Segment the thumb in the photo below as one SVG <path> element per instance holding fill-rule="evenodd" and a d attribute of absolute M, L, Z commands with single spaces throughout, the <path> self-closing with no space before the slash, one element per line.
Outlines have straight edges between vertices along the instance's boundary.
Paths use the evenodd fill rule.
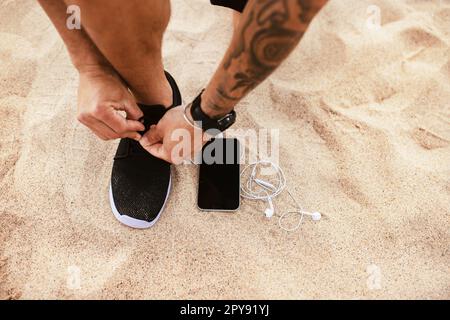
<path fill-rule="evenodd" d="M 147 133 L 145 133 L 145 134 L 140 141 L 140 144 L 145 148 L 150 146 L 158 142 L 161 142 L 163 137 L 160 131 L 156 125 L 152 125 Z"/>
<path fill-rule="evenodd" d="M 158 143 L 156 144 L 155 144 L 144 147 L 149 153 L 156 157 L 166 161 L 169 162 L 171 162 L 170 158 L 167 153 L 162 143 Z"/>
<path fill-rule="evenodd" d="M 134 101 L 126 100 L 123 103 L 124 110 L 127 114 L 127 118 L 133 120 L 139 120 L 142 116 L 143 118 L 143 113 L 142 111 Z"/>

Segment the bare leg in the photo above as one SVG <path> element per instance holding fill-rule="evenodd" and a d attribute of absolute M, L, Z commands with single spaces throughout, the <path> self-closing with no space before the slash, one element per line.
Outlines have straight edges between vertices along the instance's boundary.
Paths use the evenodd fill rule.
<path fill-rule="evenodd" d="M 238 29 L 242 13 L 235 11 L 233 11 L 233 28 L 234 34 L 239 31 Z"/>
<path fill-rule="evenodd" d="M 170 0 L 99 0 L 95 1 L 89 0 L 65 0 L 66 4 L 77 4 L 81 10 L 81 21 L 83 27 L 97 47 L 126 82 L 138 102 L 149 104 L 161 104 L 167 106 L 172 105 L 172 94 L 170 86 L 165 78 L 161 52 L 163 35 L 170 18 Z"/>

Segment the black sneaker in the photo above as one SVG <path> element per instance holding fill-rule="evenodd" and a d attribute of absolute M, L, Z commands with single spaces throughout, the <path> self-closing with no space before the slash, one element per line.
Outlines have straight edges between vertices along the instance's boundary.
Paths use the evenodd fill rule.
<path fill-rule="evenodd" d="M 155 157 L 147 152 L 137 141 L 127 138 L 120 141 L 114 160 L 109 194 L 111 207 L 116 218 L 122 223 L 130 227 L 143 229 L 151 227 L 158 219 L 165 206 L 171 187 L 171 177 L 170 164 L 165 161 Z M 143 118 L 146 131 L 149 130 L 150 126 L 158 123 L 168 109 L 181 105 L 182 101 L 180 92 L 175 81 L 167 71 L 166 76 L 172 88 L 173 94 L 173 105 L 169 108 L 159 105 L 151 106 L 139 105 L 144 114 Z"/>

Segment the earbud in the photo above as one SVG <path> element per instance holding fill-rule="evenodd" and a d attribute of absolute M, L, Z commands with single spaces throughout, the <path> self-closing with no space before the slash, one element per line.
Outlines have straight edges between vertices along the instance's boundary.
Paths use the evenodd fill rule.
<path fill-rule="evenodd" d="M 314 212 L 312 215 L 312 219 L 315 221 L 317 221 L 321 220 L 321 213 L 317 212 Z"/>
<path fill-rule="evenodd" d="M 269 206 L 264 212 L 266 217 L 268 218 L 272 218 L 274 214 L 274 208 L 273 203 L 271 198 L 269 196 L 268 201 Z M 314 212 L 312 213 L 304 211 L 300 211 L 300 213 L 306 215 L 311 216 L 312 220 L 315 221 L 320 221 L 321 219 L 321 213 L 319 212 Z"/>
<path fill-rule="evenodd" d="M 265 215 L 267 218 L 271 218 L 274 214 L 274 208 L 273 203 L 271 198 L 269 196 L 268 201 L 269 206 L 265 211 Z"/>
<path fill-rule="evenodd" d="M 321 220 L 321 213 L 317 212 L 310 213 L 310 212 L 301 211 L 302 214 L 311 216 L 311 217 L 313 221 L 317 221 Z"/>

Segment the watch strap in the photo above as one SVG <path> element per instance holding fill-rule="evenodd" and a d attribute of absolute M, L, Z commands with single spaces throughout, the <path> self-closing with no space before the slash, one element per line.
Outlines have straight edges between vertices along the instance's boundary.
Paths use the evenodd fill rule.
<path fill-rule="evenodd" d="M 192 118 L 195 122 L 201 122 L 202 128 L 205 131 L 212 129 L 218 130 L 222 132 L 229 128 L 236 120 L 236 113 L 234 110 L 222 117 L 218 119 L 213 119 L 208 116 L 201 108 L 201 96 L 204 90 L 193 100 L 190 110 Z"/>

